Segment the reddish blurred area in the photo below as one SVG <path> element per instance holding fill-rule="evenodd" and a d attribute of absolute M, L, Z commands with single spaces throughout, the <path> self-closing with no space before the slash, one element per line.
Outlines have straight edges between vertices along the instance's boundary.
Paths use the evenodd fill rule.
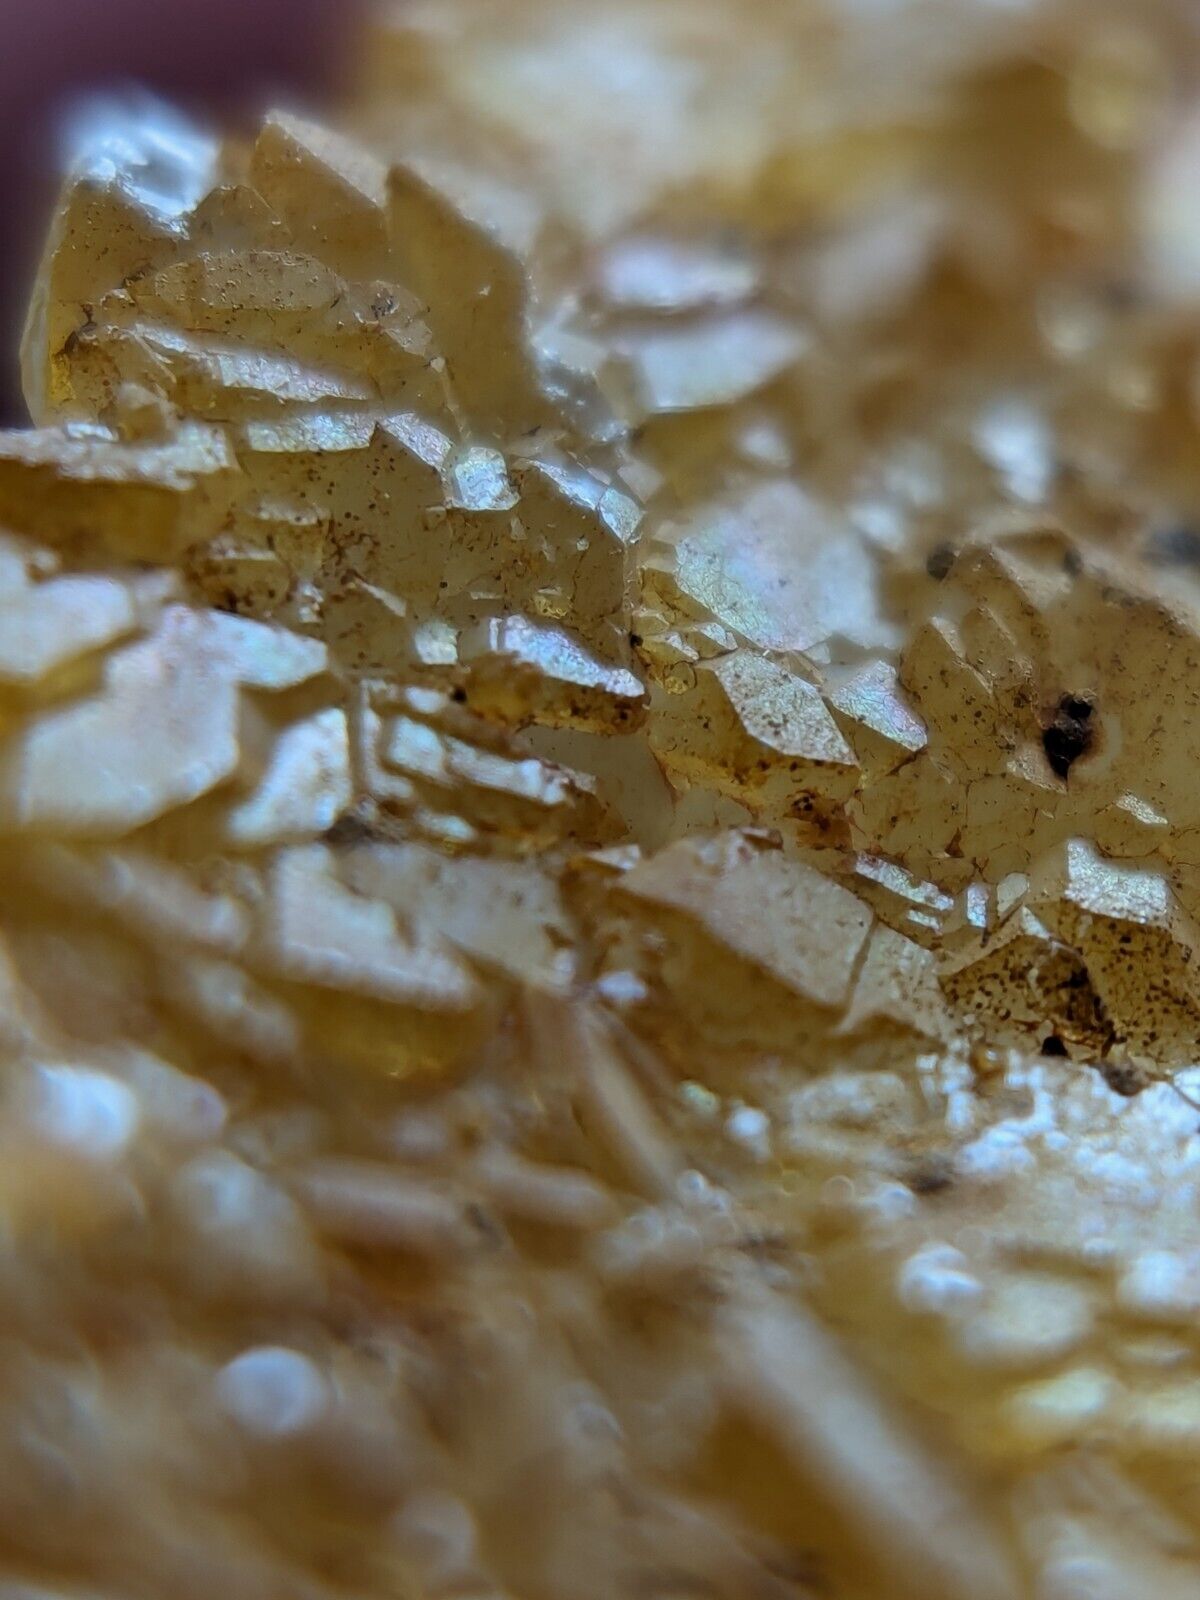
<path fill-rule="evenodd" d="M 0 414 L 7 425 L 27 421 L 17 376 L 17 347 L 26 298 L 57 184 L 58 124 L 73 98 L 88 91 L 136 82 L 203 115 L 235 117 L 276 99 L 305 103 L 330 92 L 345 69 L 363 7 L 362 0 L 0 0 L 0 217 L 4 218 L 0 251 Z"/>

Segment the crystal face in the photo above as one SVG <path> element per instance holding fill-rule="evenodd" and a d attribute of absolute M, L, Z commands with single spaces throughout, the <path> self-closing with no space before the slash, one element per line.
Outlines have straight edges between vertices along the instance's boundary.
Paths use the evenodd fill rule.
<path fill-rule="evenodd" d="M 1191 1600 L 1200 1590 L 1200 784 L 1200 424 L 1197 36 L 1187 5 L 697 0 L 438 0 L 383 12 L 363 48 L 361 81 L 324 126 L 280 110 L 226 140 L 142 100 L 85 121 L 46 244 L 22 350 L 31 428 L 0 434 L 0 1279 L 0 1589 L 22 1600 L 369 1600 Z"/>

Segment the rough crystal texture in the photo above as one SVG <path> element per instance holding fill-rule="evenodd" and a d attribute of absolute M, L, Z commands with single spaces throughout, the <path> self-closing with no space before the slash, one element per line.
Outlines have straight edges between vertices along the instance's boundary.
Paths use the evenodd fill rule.
<path fill-rule="evenodd" d="M 280 109 L 226 141 L 140 100 L 95 123 L 65 180 L 28 317 L 22 364 L 33 427 L 0 435 L 0 1225 L 0 1586 L 5 1596 L 195 1600 L 1192 1600 L 1200 1590 L 1200 1135 L 1200 484 L 1196 472 L 1200 38 L 1185 0 L 1113 8 L 1070 1 L 407 0 L 375 22 L 359 87 L 325 127 Z"/>

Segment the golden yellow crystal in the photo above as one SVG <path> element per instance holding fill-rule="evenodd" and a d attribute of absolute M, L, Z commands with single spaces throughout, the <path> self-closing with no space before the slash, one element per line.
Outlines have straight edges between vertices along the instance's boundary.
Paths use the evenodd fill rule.
<path fill-rule="evenodd" d="M 30 428 L 0 435 L 0 1275 L 0 1590 L 17 1597 L 273 1600 L 801 1600 L 1191 1600 L 1200 1590 L 1200 1145 L 1200 555 L 1195 312 L 1200 293 L 1194 20 L 1185 4 L 673 0 L 435 0 L 378 14 L 357 88 L 324 126 L 276 109 L 248 139 L 220 139 L 163 108 L 116 107 L 77 153 L 51 226 L 23 345 Z"/>

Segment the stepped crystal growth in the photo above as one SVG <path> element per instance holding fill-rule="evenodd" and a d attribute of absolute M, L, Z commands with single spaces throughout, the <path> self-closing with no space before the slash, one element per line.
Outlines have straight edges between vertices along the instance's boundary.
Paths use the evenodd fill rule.
<path fill-rule="evenodd" d="M 282 111 L 224 141 L 156 106 L 115 107 L 78 153 L 53 221 L 23 347 L 32 428 L 0 435 L 0 1595 L 35 1600 L 1195 1600 L 1200 1575 L 1200 405 L 1200 29 L 1189 4 L 971 0 L 417 0 L 377 19 L 359 88 L 326 128 Z"/>

